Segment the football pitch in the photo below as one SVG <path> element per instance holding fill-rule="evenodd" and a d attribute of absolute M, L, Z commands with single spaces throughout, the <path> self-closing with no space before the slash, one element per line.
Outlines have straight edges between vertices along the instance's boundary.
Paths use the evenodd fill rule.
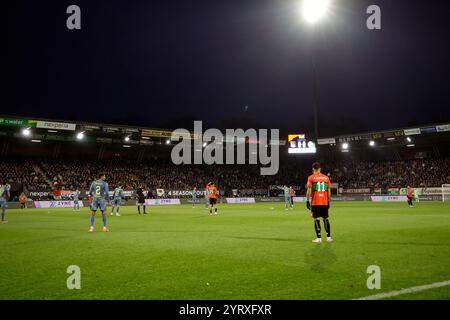
<path fill-rule="evenodd" d="M 294 210 L 285 211 L 282 203 L 235 204 L 219 205 L 218 216 L 209 216 L 203 205 L 161 206 L 147 207 L 148 215 L 138 215 L 136 207 L 121 207 L 121 217 L 108 216 L 109 233 L 101 232 L 101 215 L 97 214 L 94 233 L 88 233 L 89 215 L 87 207 L 76 213 L 69 209 L 41 209 L 7 210 L 8 224 L 0 225 L 0 299 L 264 299 L 352 299 L 450 280 L 450 207 L 448 203 L 422 202 L 410 209 L 403 203 L 346 202 L 332 204 L 330 215 L 333 243 L 312 244 L 311 240 L 315 237 L 312 221 L 303 204 L 298 204 Z M 450 299 L 450 285 L 396 296 L 390 299 Z M 69 290 L 67 286 L 67 268 L 72 265 L 80 266 L 81 289 Z M 368 277 L 367 268 L 373 265 L 379 266 L 381 273 L 381 289 L 369 290 L 366 284 Z"/>

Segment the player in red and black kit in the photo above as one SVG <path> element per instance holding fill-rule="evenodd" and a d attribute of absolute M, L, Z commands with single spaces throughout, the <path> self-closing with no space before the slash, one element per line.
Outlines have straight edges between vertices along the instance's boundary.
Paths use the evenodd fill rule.
<path fill-rule="evenodd" d="M 414 194 L 413 196 L 414 190 L 412 187 L 408 186 L 407 187 L 407 202 L 409 207 L 413 207 L 414 206 L 413 204 Z"/>
<path fill-rule="evenodd" d="M 215 182 L 211 182 L 207 184 L 207 189 L 209 201 L 209 207 L 210 215 L 212 215 L 213 213 L 213 208 L 214 210 L 214 214 L 218 214 L 217 213 L 217 200 L 219 192 L 217 188 L 214 183 Z"/>
<path fill-rule="evenodd" d="M 331 185 L 329 177 L 321 173 L 321 165 L 317 162 L 312 165 L 313 174 L 308 177 L 306 199 L 307 197 L 307 209 L 311 211 L 311 215 L 314 220 L 314 226 L 317 238 L 312 242 L 317 243 L 322 243 L 321 232 L 320 218 L 323 219 L 328 242 L 332 242 L 328 210 L 330 206 L 331 192 Z"/>

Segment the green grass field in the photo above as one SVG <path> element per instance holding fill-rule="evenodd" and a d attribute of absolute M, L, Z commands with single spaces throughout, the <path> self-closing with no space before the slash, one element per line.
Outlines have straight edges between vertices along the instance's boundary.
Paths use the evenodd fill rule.
<path fill-rule="evenodd" d="M 350 299 L 437 282 L 450 280 L 450 204 L 422 202 L 411 209 L 404 203 L 355 203 L 334 203 L 330 211 L 334 243 L 312 244 L 311 240 L 315 237 L 312 222 L 303 204 L 291 211 L 284 211 L 284 204 L 232 204 L 219 206 L 219 216 L 209 216 L 203 206 L 193 208 L 189 205 L 151 207 L 148 215 L 137 215 L 135 207 L 122 207 L 122 217 L 108 217 L 109 234 L 101 232 L 101 217 L 97 214 L 95 234 L 88 234 L 89 214 L 86 208 L 79 213 L 63 209 L 32 209 L 7 211 L 8 224 L 0 225 L 0 299 Z M 450 299 L 450 286 L 398 296 L 394 299 Z M 66 285 L 68 265 L 78 265 L 81 269 L 81 290 L 68 290 Z M 368 265 L 378 265 L 381 269 L 381 290 L 369 290 L 366 285 Z"/>

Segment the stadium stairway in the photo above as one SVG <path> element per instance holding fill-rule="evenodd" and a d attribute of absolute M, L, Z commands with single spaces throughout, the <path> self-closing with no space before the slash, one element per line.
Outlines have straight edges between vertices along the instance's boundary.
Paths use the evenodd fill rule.
<path fill-rule="evenodd" d="M 50 179 L 48 179 L 47 175 L 45 173 L 38 165 L 34 164 L 33 167 L 34 171 L 38 174 L 42 176 L 49 186 L 50 188 L 52 187 L 52 183 Z"/>

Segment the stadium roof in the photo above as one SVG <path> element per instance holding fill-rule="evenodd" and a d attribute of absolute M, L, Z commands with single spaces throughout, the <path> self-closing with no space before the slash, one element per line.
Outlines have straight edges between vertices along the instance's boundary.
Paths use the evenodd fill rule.
<path fill-rule="evenodd" d="M 72 121 L 22 117 L 4 116 L 0 116 L 0 136 L 21 137 L 22 133 L 16 128 L 28 128 L 33 129 L 33 133 L 29 138 L 45 140 L 64 141 L 75 141 L 77 133 L 84 132 L 86 140 L 94 142 L 105 143 L 122 143 L 125 137 L 129 138 L 127 143 L 131 144 L 148 145 L 154 144 L 170 138 L 173 130 L 169 129 L 153 128 L 112 124 L 82 122 Z M 450 139 L 450 123 L 438 124 L 363 133 L 341 135 L 325 138 L 318 139 L 317 144 L 322 146 L 327 145 L 333 146 L 344 143 L 362 143 L 366 145 L 369 141 L 373 141 L 379 144 L 390 145 L 407 144 L 412 142 L 412 139 L 416 140 L 425 138 L 442 139 L 446 140 Z M 286 144 L 286 140 L 280 140 L 281 145 Z"/>

